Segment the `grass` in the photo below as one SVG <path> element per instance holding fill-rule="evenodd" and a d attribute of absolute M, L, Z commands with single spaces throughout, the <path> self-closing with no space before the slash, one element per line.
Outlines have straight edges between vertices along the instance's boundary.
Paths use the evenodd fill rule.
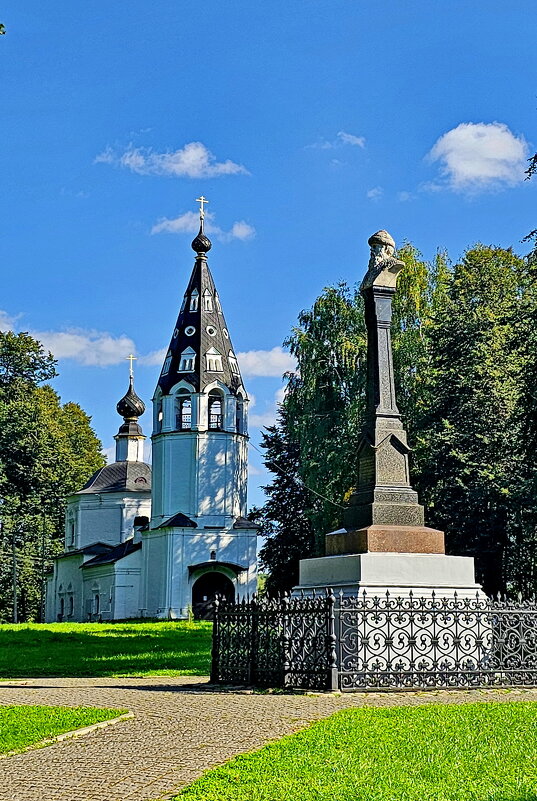
<path fill-rule="evenodd" d="M 468 705 L 445 705 L 388 708 L 362 708 L 340 712 L 295 735 L 288 736 L 255 752 L 238 757 L 219 768 L 210 771 L 179 794 L 176 801 L 350 801 L 535 801 L 537 797 L 537 703 L 483 703 Z"/>
<path fill-rule="evenodd" d="M 75 708 L 44 706 L 6 706 L 0 708 L 0 753 L 3 754 L 14 751 L 20 751 L 63 733 L 115 718 L 122 714 L 125 710 L 91 708 Z"/>
<path fill-rule="evenodd" d="M 81 677 L 160 675 L 206 675 L 210 672 L 211 623 L 202 622 L 175 621 L 171 622 L 140 622 L 107 624 L 89 623 L 73 623 L 0 625 L 0 679 L 50 676 Z"/>

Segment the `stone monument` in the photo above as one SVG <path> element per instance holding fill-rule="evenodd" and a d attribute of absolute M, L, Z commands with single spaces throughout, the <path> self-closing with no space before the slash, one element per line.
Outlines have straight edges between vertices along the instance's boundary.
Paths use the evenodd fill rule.
<path fill-rule="evenodd" d="M 410 591 L 423 596 L 434 592 L 441 595 L 475 596 L 480 587 L 475 582 L 473 558 L 445 555 L 444 532 L 424 526 L 424 509 L 410 483 L 407 436 L 396 404 L 390 329 L 393 297 L 396 291 L 397 278 L 404 265 L 395 255 L 395 242 L 387 231 L 381 230 L 371 236 L 368 242 L 371 252 L 368 268 L 360 289 L 364 299 L 368 343 L 367 349 L 366 413 L 359 448 L 359 465 L 355 491 L 343 516 L 343 528 L 325 535 L 326 557 L 301 560 L 299 591 L 331 586 L 353 595 L 364 590 L 373 595 L 386 593 L 404 595 Z"/>

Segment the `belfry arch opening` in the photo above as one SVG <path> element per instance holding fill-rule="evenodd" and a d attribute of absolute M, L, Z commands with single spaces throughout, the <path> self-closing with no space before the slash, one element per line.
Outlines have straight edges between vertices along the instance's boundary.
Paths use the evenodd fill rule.
<path fill-rule="evenodd" d="M 190 393 L 185 389 L 180 389 L 177 394 L 175 400 L 175 430 L 190 430 L 192 427 L 192 403 Z"/>
<path fill-rule="evenodd" d="M 223 597 L 228 601 L 233 602 L 235 598 L 235 590 L 232 580 L 225 575 L 217 571 L 211 571 L 200 576 L 194 583 L 192 589 L 192 608 L 195 619 L 212 619 L 213 605 L 216 595 Z"/>
<path fill-rule="evenodd" d="M 221 430 L 223 426 L 224 398 L 222 393 L 218 390 L 212 390 L 209 392 L 208 407 L 208 419 L 209 429 Z"/>

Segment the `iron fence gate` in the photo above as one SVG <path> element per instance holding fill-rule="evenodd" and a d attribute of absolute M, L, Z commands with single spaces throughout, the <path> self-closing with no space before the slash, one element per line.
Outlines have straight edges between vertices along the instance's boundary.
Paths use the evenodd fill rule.
<path fill-rule="evenodd" d="M 381 597 L 348 597 L 328 591 L 322 595 L 253 600 L 234 603 L 217 600 L 215 606 L 211 679 L 215 683 L 249 686 L 302 688 L 318 690 L 339 688 L 344 691 L 486 687 L 537 686 L 537 602 L 490 600 L 483 596 L 439 598 L 433 594 L 428 597 L 393 597 L 388 593 Z"/>

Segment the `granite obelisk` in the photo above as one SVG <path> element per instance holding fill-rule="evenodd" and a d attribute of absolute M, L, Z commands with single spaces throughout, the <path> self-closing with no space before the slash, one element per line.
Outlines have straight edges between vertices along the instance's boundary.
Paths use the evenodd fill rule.
<path fill-rule="evenodd" d="M 371 250 L 368 269 L 361 286 L 364 302 L 368 341 L 367 356 L 366 413 L 358 448 L 359 462 L 355 488 L 344 514 L 341 528 L 326 535 L 326 556 L 301 560 L 299 591 L 331 586 L 352 593 L 364 590 L 375 593 L 388 591 L 403 594 L 410 592 L 474 595 L 480 588 L 475 582 L 474 560 L 469 557 L 445 555 L 444 532 L 424 526 L 424 509 L 410 483 L 408 439 L 396 403 L 391 337 L 392 300 L 396 290 L 397 278 L 404 265 L 395 255 L 395 242 L 387 231 L 380 230 L 367 240 Z"/>
<path fill-rule="evenodd" d="M 396 244 L 388 232 L 381 230 L 371 236 L 368 242 L 371 252 L 368 269 L 360 290 L 363 297 L 367 332 L 367 358 L 366 413 L 359 449 L 359 465 L 356 487 L 343 520 L 346 532 L 328 535 L 326 539 L 326 554 L 373 551 L 394 552 L 444 553 L 444 536 L 442 532 L 424 527 L 424 510 L 410 484 L 408 439 L 396 404 L 391 338 L 392 300 L 396 290 L 397 276 L 405 264 L 394 256 Z"/>

